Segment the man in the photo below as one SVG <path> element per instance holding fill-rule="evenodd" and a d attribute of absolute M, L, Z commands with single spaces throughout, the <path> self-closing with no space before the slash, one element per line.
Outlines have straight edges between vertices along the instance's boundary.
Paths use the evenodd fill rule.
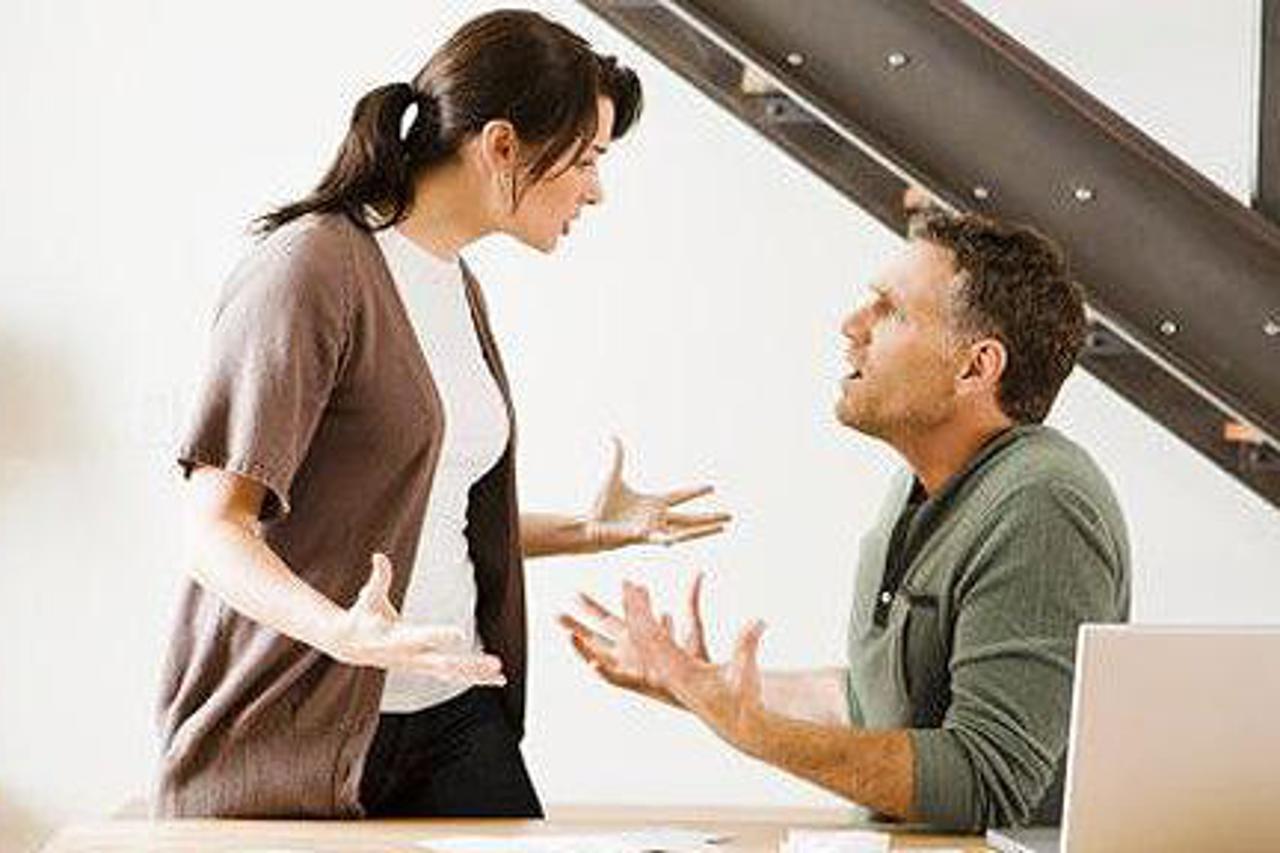
<path fill-rule="evenodd" d="M 656 618 L 644 587 L 624 584 L 624 613 L 619 616 L 583 595 L 590 623 L 562 616 L 577 652 L 608 681 L 689 710 L 737 749 L 887 816 L 957 829 L 1060 821 L 1075 639 L 1079 623 L 1127 620 L 1130 600 L 1129 550 L 1122 514 L 1104 477 L 1082 449 L 1042 423 L 1086 336 L 1082 300 L 1053 244 L 1031 229 L 927 210 L 916 215 L 905 251 L 871 284 L 872 297 L 843 322 L 851 371 L 843 380 L 836 413 L 843 425 L 886 442 L 909 467 L 890 489 L 883 511 L 862 542 L 849 633 L 847 670 L 762 673 L 755 660 L 763 623 L 744 628 L 727 663 L 712 663 L 703 643 L 696 580 L 688 600 L 690 631 L 677 642 L 670 617 Z"/>

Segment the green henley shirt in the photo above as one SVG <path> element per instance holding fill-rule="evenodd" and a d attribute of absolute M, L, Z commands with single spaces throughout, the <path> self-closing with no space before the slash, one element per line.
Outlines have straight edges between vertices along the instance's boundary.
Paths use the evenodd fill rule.
<path fill-rule="evenodd" d="M 876 525 L 862 539 L 849 634 L 849 703 L 852 722 L 871 729 L 909 728 L 915 752 L 915 807 L 920 817 L 931 824 L 962 830 L 1004 825 L 1057 824 L 1061 815 L 1076 636 L 1080 623 L 1127 621 L 1130 607 L 1130 550 L 1122 513 L 1103 474 L 1083 450 L 1050 427 L 1023 424 L 994 438 L 936 494 L 925 499 L 917 481 L 905 472 L 894 482 Z"/>

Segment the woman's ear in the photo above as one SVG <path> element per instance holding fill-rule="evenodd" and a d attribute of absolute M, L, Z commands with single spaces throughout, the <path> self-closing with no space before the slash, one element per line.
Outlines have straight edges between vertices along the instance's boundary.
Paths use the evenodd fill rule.
<path fill-rule="evenodd" d="M 491 120 L 485 124 L 480 134 L 480 149 L 482 158 L 493 173 L 497 175 L 514 175 L 519 162 L 519 139 L 512 124 L 505 120 Z"/>
<path fill-rule="evenodd" d="M 977 340 L 967 346 L 957 383 L 959 393 L 963 394 L 987 392 L 996 393 L 1007 365 L 1008 353 L 1004 343 L 997 338 L 985 337 Z"/>

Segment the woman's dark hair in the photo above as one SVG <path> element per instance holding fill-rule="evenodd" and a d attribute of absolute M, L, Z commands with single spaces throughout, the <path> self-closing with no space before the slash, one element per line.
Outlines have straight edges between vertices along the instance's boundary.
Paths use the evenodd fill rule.
<path fill-rule="evenodd" d="M 607 96 L 616 108 L 612 138 L 621 138 L 639 116 L 643 96 L 637 75 L 612 57 L 596 54 L 582 37 L 534 12 L 513 10 L 488 13 L 465 24 L 435 53 L 411 83 L 387 84 L 366 94 L 356 104 L 348 131 L 334 162 L 312 194 L 270 212 L 255 222 L 258 231 L 267 233 L 304 214 L 341 212 L 364 229 L 379 229 L 398 223 L 408 213 L 417 179 L 425 169 L 451 158 L 465 141 L 494 119 L 509 120 L 522 144 L 534 152 L 525 162 L 529 183 L 539 181 L 571 149 L 575 161 L 597 132 L 597 99 Z M 413 105 L 417 112 L 403 134 L 402 124 Z M 512 187 L 513 206 L 522 195 L 518 185 Z"/>

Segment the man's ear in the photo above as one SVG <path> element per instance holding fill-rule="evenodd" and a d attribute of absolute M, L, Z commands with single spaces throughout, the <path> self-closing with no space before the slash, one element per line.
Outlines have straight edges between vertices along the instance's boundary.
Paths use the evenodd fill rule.
<path fill-rule="evenodd" d="M 999 384 L 1007 366 L 1008 354 L 1004 343 L 995 337 L 985 337 L 977 340 L 967 346 L 962 356 L 961 369 L 957 377 L 957 392 L 962 395 L 991 392 L 994 396 L 998 391 Z"/>

